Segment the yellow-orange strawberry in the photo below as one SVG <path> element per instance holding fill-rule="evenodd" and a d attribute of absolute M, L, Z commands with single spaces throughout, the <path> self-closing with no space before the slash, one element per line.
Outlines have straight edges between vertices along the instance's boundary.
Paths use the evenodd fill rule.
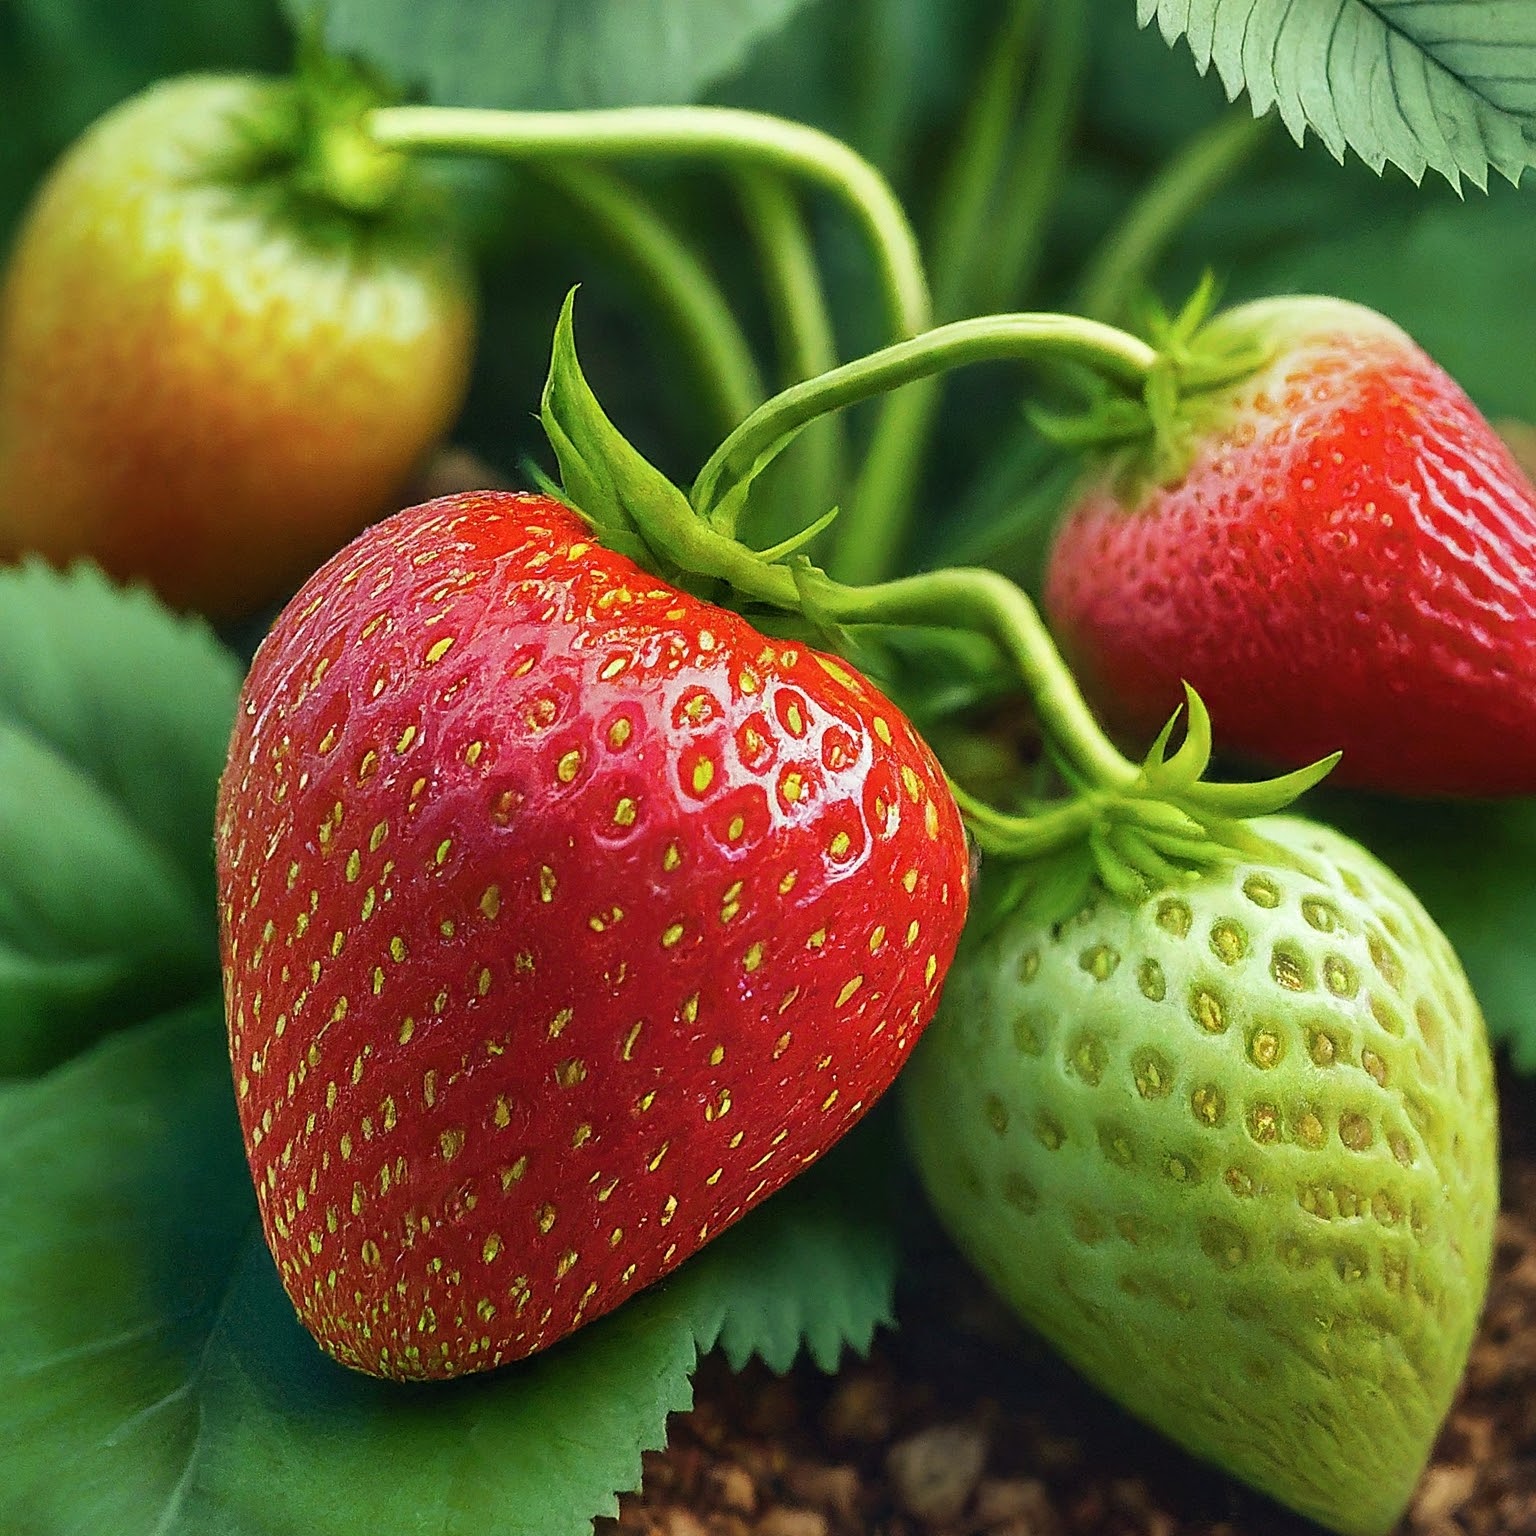
<path fill-rule="evenodd" d="M 36 551 L 57 562 L 88 555 L 117 576 L 147 579 L 168 601 L 229 617 L 278 598 L 377 513 L 455 416 L 467 379 L 473 309 L 465 274 L 402 164 L 374 166 L 371 180 L 340 148 L 361 143 L 306 119 L 302 82 L 236 77 L 182 77 L 122 104 L 86 133 L 43 184 L 18 236 L 0 297 L 0 556 Z M 362 199 L 367 206 L 347 205 L 349 175 Z"/>

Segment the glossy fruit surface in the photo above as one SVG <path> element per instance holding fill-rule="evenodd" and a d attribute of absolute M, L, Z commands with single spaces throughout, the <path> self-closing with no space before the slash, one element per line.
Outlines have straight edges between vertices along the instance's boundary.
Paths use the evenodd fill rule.
<path fill-rule="evenodd" d="M 1270 299 L 1232 310 L 1212 323 L 1212 336 L 1265 341 L 1274 356 L 1259 372 L 1202 403 L 1194 450 L 1178 480 L 1126 493 L 1116 471 L 1098 476 L 1074 504 L 1053 546 L 1045 589 L 1047 614 L 1091 696 L 1111 721 L 1133 736 L 1151 736 L 1181 700 L 1184 679 L 1202 693 L 1227 748 L 1289 767 L 1344 749 L 1336 781 L 1413 794 L 1536 792 L 1536 490 L 1462 390 L 1398 328 L 1372 311 L 1336 299 Z"/>
<path fill-rule="evenodd" d="M 495 1366 L 545 1347 L 673 1268 L 831 1146 L 890 1083 L 931 1014 L 966 911 L 967 852 L 958 814 L 936 761 L 897 711 L 850 669 L 797 643 L 768 640 L 738 616 L 682 593 L 594 543 L 574 513 L 544 497 L 484 492 L 425 504 L 375 526 L 310 579 L 256 656 L 221 789 L 217 841 L 228 1022 L 239 1105 L 267 1237 L 294 1305 L 323 1346 L 346 1364 L 393 1377 L 442 1377 Z"/>
<path fill-rule="evenodd" d="M 1296 818 L 1268 817 L 1253 828 L 1313 865 L 1314 875 L 1250 859 L 1134 905 L 1101 895 L 1074 919 L 1049 928 L 1015 917 L 961 951 L 936 1020 L 902 1080 L 905 1116 L 923 1179 L 949 1231 L 998 1291 L 1094 1382 L 1181 1444 L 1329 1527 L 1366 1536 L 1387 1530 L 1406 1504 L 1461 1375 L 1485 1293 L 1498 1200 L 1495 1098 L 1482 1020 L 1454 953 L 1415 899 L 1389 871 L 1342 835 Z"/>
<path fill-rule="evenodd" d="M 0 296 L 0 556 L 35 550 L 58 563 L 89 556 L 117 577 L 145 579 L 172 603 L 233 617 L 279 597 L 376 514 L 454 418 L 467 382 L 473 311 L 466 277 L 438 227 L 412 213 L 353 213 L 302 192 L 256 141 L 285 104 L 286 83 L 247 77 L 185 77 L 158 86 L 116 108 L 84 135 L 45 181 L 20 231 Z"/>

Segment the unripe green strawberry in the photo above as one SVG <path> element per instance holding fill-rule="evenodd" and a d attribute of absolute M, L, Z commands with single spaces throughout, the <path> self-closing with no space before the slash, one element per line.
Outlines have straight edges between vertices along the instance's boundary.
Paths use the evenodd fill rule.
<path fill-rule="evenodd" d="M 1482 1018 L 1455 955 L 1415 898 L 1389 871 L 1340 833 L 1294 817 L 1266 817 L 1250 825 L 1313 871 L 1246 858 L 1134 903 L 1098 894 L 1077 917 L 1049 927 L 1017 913 L 966 944 L 950 975 L 942 1009 L 903 1080 L 909 1137 L 934 1204 L 959 1245 L 1009 1301 L 1094 1382 L 1194 1452 L 1335 1530 L 1367 1536 L 1387 1530 L 1405 1505 L 1457 1385 L 1485 1293 L 1497 1199 L 1495 1102 Z"/>

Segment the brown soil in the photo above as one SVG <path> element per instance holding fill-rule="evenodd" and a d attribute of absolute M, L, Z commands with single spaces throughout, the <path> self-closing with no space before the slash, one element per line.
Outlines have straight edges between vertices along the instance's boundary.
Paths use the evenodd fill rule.
<path fill-rule="evenodd" d="M 936 1236 L 899 1304 L 902 1328 L 879 1338 L 869 1361 L 852 1361 L 832 1379 L 805 1365 L 782 1379 L 756 1369 L 734 1376 L 713 1357 L 698 1373 L 696 1409 L 673 1420 L 670 1449 L 648 1458 L 643 1491 L 624 1499 L 618 1520 L 599 1522 L 599 1536 L 1163 1536 L 1316 1536 L 1316 1527 L 1178 1452 L 1073 1376 L 1003 1310 Z M 1504 1199 L 1491 1294 L 1463 1387 L 1400 1530 L 1410 1536 L 1536 1536 L 1536 1082 L 1504 1083 Z"/>

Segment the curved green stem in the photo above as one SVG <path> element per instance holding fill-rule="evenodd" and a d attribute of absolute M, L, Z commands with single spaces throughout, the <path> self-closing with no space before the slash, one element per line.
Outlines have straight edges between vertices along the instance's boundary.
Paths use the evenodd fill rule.
<path fill-rule="evenodd" d="M 880 580 L 895 567 L 910 525 L 922 462 L 942 390 L 937 380 L 924 380 L 892 396 L 882 407 L 845 512 L 838 527 L 828 567 L 842 579 L 854 582 Z"/>
<path fill-rule="evenodd" d="M 781 392 L 759 408 L 728 436 L 699 473 L 690 498 L 696 511 L 728 531 L 751 480 L 804 427 L 821 415 L 958 366 L 987 360 L 1049 358 L 1078 364 L 1138 393 L 1158 358 L 1154 348 L 1130 334 L 1082 317 L 1050 313 L 1021 313 L 980 317 L 951 323 L 881 350 Z"/>
<path fill-rule="evenodd" d="M 808 125 L 740 109 L 700 106 L 644 107 L 562 112 L 522 112 L 482 109 L 408 106 L 377 109 L 367 116 L 367 128 L 378 143 L 397 149 L 492 152 L 527 161 L 652 156 L 706 160 L 734 166 L 761 165 L 816 183 L 837 195 L 857 218 L 871 243 L 893 331 L 902 336 L 916 333 L 930 324 L 931 302 L 918 245 L 902 206 L 881 174 L 846 144 Z"/>
<path fill-rule="evenodd" d="M 797 200 L 782 175 L 752 170 L 738 177 L 744 210 L 762 260 L 786 380 L 789 385 L 828 371 L 837 365 L 836 342 L 812 242 Z M 804 521 L 804 509 L 831 507 L 841 484 L 846 445 L 842 421 L 830 416 L 808 428 L 802 442 L 795 488 L 799 502 L 797 522 Z M 730 426 L 745 418 L 745 411 Z"/>
<path fill-rule="evenodd" d="M 578 207 L 635 269 L 667 313 L 709 395 L 721 431 L 728 432 L 762 401 L 766 392 L 752 352 L 711 272 L 662 217 L 620 179 L 589 166 L 548 164 L 537 172 Z"/>
<path fill-rule="evenodd" d="M 1088 315 L 1107 320 L 1117 319 L 1170 240 L 1251 155 L 1269 129 L 1244 106 L 1232 109 L 1186 143 L 1152 179 L 1089 262 L 1079 290 L 1079 308 Z"/>
<path fill-rule="evenodd" d="M 1098 797 L 1091 794 L 1076 795 L 1049 809 L 1025 816 L 1002 812 L 967 792 L 951 779 L 948 784 L 968 826 L 980 847 L 987 852 L 1022 858 L 1050 853 L 1083 837 L 1093 825 L 1099 810 Z"/>
<path fill-rule="evenodd" d="M 970 632 L 988 637 L 1015 669 L 1048 738 L 1091 788 L 1114 791 L 1136 783 L 1142 771 L 1119 752 L 1096 720 L 1031 599 L 1008 579 L 984 568 L 954 568 L 924 573 L 869 587 L 848 587 L 811 569 L 769 563 L 701 520 L 670 516 L 663 531 L 667 547 L 686 569 L 705 570 L 732 586 L 739 596 L 781 609 L 802 612 L 825 626 L 898 625 Z"/>
<path fill-rule="evenodd" d="M 1119 789 L 1135 783 L 1141 771 L 1115 748 L 1092 713 L 1031 600 L 1009 580 L 984 568 L 951 568 L 863 588 L 846 587 L 831 581 L 815 586 L 815 617 L 838 624 L 888 623 L 971 630 L 988 635 L 1016 668 L 1048 738 L 1094 788 Z"/>

